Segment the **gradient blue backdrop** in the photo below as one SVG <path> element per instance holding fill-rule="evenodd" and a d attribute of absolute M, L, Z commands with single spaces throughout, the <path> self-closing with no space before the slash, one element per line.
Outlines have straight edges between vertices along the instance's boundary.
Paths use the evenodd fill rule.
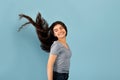
<path fill-rule="evenodd" d="M 30 15 L 34 20 L 38 12 L 41 12 L 43 17 L 47 20 L 49 24 L 57 20 L 61 20 L 64 21 L 68 28 L 68 35 L 67 39 L 70 46 L 73 54 L 71 60 L 70 75 L 69 80 L 120 80 L 120 0 L 0 0 L 0 80 L 47 80 L 46 66 L 47 64 L 48 54 L 43 51 L 39 48 L 40 43 L 35 32 L 35 29 L 30 25 L 22 30 L 22 31 L 18 33 L 17 30 L 26 20 L 25 19 L 19 20 L 18 15 L 18 14 L 23 13 L 28 15 Z"/>

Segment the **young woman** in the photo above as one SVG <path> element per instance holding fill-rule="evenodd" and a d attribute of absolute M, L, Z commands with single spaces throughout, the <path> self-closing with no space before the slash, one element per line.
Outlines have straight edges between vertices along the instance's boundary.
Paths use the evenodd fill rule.
<path fill-rule="evenodd" d="M 67 32 L 67 28 L 65 24 L 63 22 L 59 21 L 54 22 L 49 28 L 48 25 L 48 24 L 44 18 L 42 18 L 40 13 L 39 12 L 36 18 L 36 22 L 32 20 L 32 18 L 26 15 L 22 14 L 19 15 L 21 19 L 22 18 L 26 18 L 29 22 L 26 23 L 22 25 L 19 29 L 19 32 L 25 25 L 30 24 L 32 24 L 35 28 L 39 39 L 41 43 L 41 48 L 45 51 L 49 53 L 49 57 L 47 66 L 47 70 L 48 80 L 68 80 L 69 74 L 70 60 L 71 56 L 71 52 L 69 47 L 66 41 Z"/>

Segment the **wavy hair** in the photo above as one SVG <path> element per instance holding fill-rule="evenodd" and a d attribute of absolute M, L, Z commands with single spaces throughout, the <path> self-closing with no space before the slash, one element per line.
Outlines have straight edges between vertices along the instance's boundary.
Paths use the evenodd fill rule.
<path fill-rule="evenodd" d="M 58 40 L 57 37 L 54 36 L 54 34 L 53 30 L 54 26 L 58 24 L 62 25 L 62 26 L 66 31 L 66 37 L 67 35 L 67 28 L 65 24 L 61 21 L 57 21 L 53 23 L 49 28 L 49 26 L 46 20 L 42 17 L 40 13 L 38 13 L 36 17 L 36 21 L 33 20 L 30 16 L 23 14 L 19 14 L 20 20 L 21 18 L 25 18 L 29 21 L 27 22 L 22 25 L 21 24 L 21 28 L 20 26 L 18 30 L 19 31 L 28 24 L 32 24 L 35 28 L 37 35 L 41 43 L 40 47 L 42 47 L 40 48 L 47 52 L 50 52 L 50 48 L 53 42 L 57 40 Z"/>

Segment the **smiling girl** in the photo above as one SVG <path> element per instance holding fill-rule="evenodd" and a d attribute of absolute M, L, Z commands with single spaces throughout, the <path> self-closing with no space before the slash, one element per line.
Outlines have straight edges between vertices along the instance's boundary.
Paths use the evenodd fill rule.
<path fill-rule="evenodd" d="M 36 31 L 36 32 L 41 43 L 41 48 L 45 51 L 49 53 L 49 56 L 47 66 L 47 70 L 48 80 L 68 80 L 69 74 L 70 65 L 71 51 L 68 44 L 67 43 L 66 39 L 67 33 L 67 28 L 65 24 L 61 21 L 56 21 L 52 23 L 50 27 L 48 25 L 47 21 L 43 18 L 42 18 L 40 13 L 39 12 L 36 18 L 36 22 L 32 20 L 32 18 L 26 15 L 22 14 L 19 15 L 21 19 L 22 18 L 26 18 L 29 22 L 26 23 L 22 25 L 19 29 L 19 32 L 25 25 L 30 24 L 31 24 L 35 27 Z"/>

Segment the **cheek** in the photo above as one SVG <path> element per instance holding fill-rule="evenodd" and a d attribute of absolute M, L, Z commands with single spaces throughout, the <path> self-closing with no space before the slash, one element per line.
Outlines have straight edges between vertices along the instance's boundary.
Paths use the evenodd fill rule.
<path fill-rule="evenodd" d="M 66 33 L 65 29 L 64 32 Z"/>
<path fill-rule="evenodd" d="M 57 35 L 55 31 L 54 34 L 55 37 Z"/>

